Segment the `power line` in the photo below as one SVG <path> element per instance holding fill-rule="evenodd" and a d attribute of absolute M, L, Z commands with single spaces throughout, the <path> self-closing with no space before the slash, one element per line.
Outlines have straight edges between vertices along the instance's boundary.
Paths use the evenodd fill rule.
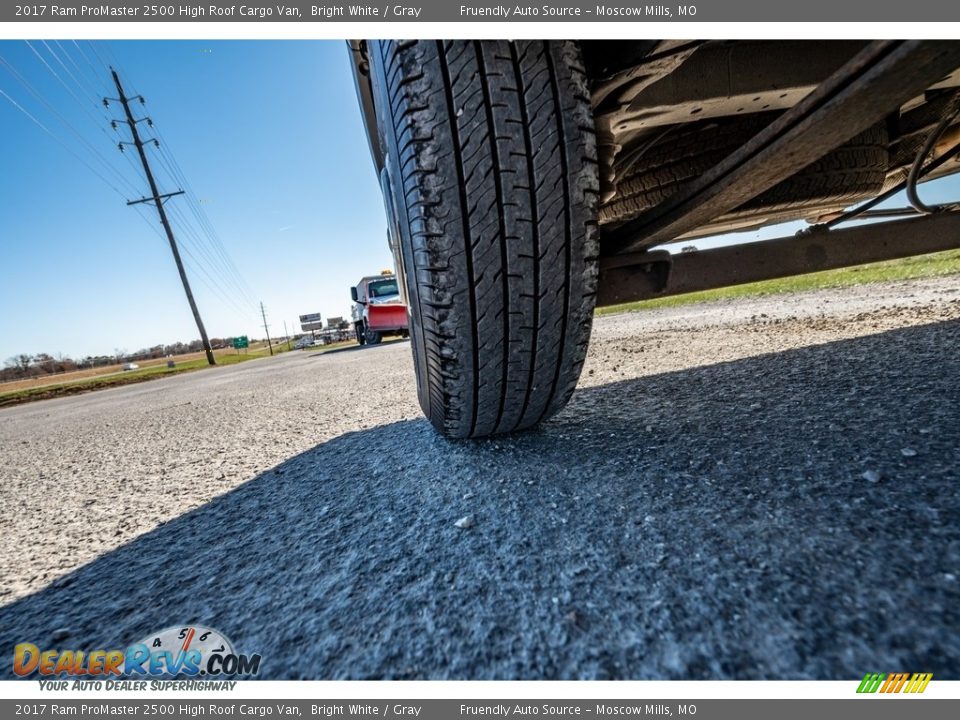
<path fill-rule="evenodd" d="M 177 244 L 164 209 L 164 203 L 167 198 L 181 193 L 168 193 L 161 196 L 151 171 L 137 125 L 139 121 L 135 120 L 117 72 L 113 70 L 112 74 L 133 140 L 144 169 L 152 196 L 152 200 L 165 230 L 180 277 L 203 344 L 209 365 L 216 365 L 214 356 L 181 259 Z M 133 204 L 140 201 L 132 201 L 127 204 Z M 122 143 L 119 148 L 123 150 L 124 145 Z"/>
<path fill-rule="evenodd" d="M 105 156 L 90 143 L 43 95 L 4 57 L 0 54 L 0 62 L 7 70 L 31 95 L 38 102 L 42 105 L 71 133 L 82 143 L 90 153 L 92 157 L 97 159 L 106 171 L 113 173 L 116 182 L 129 185 L 130 189 L 135 190 L 133 184 L 110 163 Z"/>
<path fill-rule="evenodd" d="M 195 262 L 184 261 L 185 268 L 197 271 L 196 279 L 228 307 L 233 312 L 246 321 L 250 320 L 250 315 L 242 309 L 216 285 L 202 264 L 198 262 L 188 248 L 184 246 L 183 248 L 189 259 Z M 166 238 L 163 232 L 152 223 L 142 209 L 141 205 L 131 205 L 159 239 L 166 242 Z"/>
<path fill-rule="evenodd" d="M 153 129 L 156 137 L 161 141 L 158 148 L 157 159 L 161 167 L 165 169 L 171 179 L 184 190 L 188 208 L 197 221 L 198 237 L 202 238 L 202 242 L 208 242 L 213 249 L 214 254 L 222 260 L 222 267 L 236 282 L 236 286 L 241 297 L 253 307 L 255 307 L 252 297 L 255 293 L 230 256 L 224 244 L 203 207 L 198 195 L 173 154 L 171 147 L 160 127 L 154 125 Z M 105 55 L 116 64 L 116 58 L 109 44 L 105 42 L 94 44 L 88 42 L 92 51 L 99 59 L 101 63 L 107 66 Z M 135 94 L 139 95 L 135 83 L 127 79 Z M 102 47 L 103 53 L 98 49 L 98 45 Z"/>
<path fill-rule="evenodd" d="M 68 71 L 70 75 L 78 85 L 82 87 L 82 91 L 87 94 L 92 98 L 96 98 L 100 95 L 95 86 L 90 84 L 89 78 L 85 76 L 83 71 L 68 50 L 60 41 L 52 41 L 59 49 L 59 55 L 53 50 L 44 39 L 43 43 L 52 54 L 60 61 L 60 55 L 64 56 L 76 72 Z M 94 102 L 93 107 L 99 107 L 98 103 Z"/>
<path fill-rule="evenodd" d="M 238 297 L 249 303 L 255 309 L 255 305 L 250 299 L 246 291 L 229 272 L 229 268 L 215 254 L 209 243 L 205 241 L 200 231 L 196 230 L 187 215 L 180 208 L 173 206 L 172 213 L 176 218 L 180 227 L 191 236 L 204 256 L 214 269 L 218 270 L 226 284 L 238 293 Z M 188 205 L 189 207 L 189 196 L 187 196 Z"/>
<path fill-rule="evenodd" d="M 208 264 L 214 265 L 210 258 L 209 251 L 201 241 L 195 230 L 185 221 L 182 211 L 174 205 L 169 207 L 172 224 L 176 224 L 182 239 L 189 240 L 192 245 Z M 235 287 L 228 289 L 221 285 L 219 281 L 208 273 L 204 267 L 204 272 L 223 295 L 228 298 L 231 305 L 246 315 L 238 303 L 233 300 L 230 293 L 236 291 Z M 196 263 L 200 264 L 200 259 L 189 253 Z M 244 300 L 249 299 L 242 295 L 237 296 Z M 251 308 L 256 308 L 255 304 L 251 304 Z M 185 244 L 184 249 L 188 250 Z"/>
<path fill-rule="evenodd" d="M 0 88 L 0 95 L 2 95 L 18 110 L 39 127 L 92 172 L 120 197 L 125 199 L 125 196 L 117 187 L 71 148 L 58 136 L 18 103 L 9 95 Z"/>
<path fill-rule="evenodd" d="M 92 172 L 121 198 L 126 199 L 125 195 L 115 186 L 80 156 L 76 153 L 59 137 L 0 88 L 0 95 L 4 96 L 11 104 L 52 138 Z M 209 282 L 200 276 L 199 281 L 242 318 L 248 319 L 248 314 L 223 290 L 219 286 L 203 265 L 193 255 L 187 247 L 183 248 L 187 254 L 194 262 L 190 266 L 209 278 Z M 151 230 L 161 239 L 165 239 L 163 234 L 151 223 L 140 207 L 135 205 L 134 208 Z"/>
<path fill-rule="evenodd" d="M 86 65 L 92 79 L 92 85 L 95 89 L 99 87 L 99 91 L 95 94 L 100 97 L 108 92 L 112 92 L 112 87 L 106 79 L 109 75 L 109 66 L 103 65 L 99 68 L 91 61 L 82 47 L 75 39 L 72 42 Z M 92 42 L 88 41 L 87 44 L 92 48 Z"/>
<path fill-rule="evenodd" d="M 91 120 L 94 125 L 113 145 L 113 141 L 102 125 L 102 121 L 93 114 L 84 102 L 51 67 L 29 41 L 25 41 L 26 44 L 43 64 L 46 68 L 67 91 Z M 42 41 L 45 47 L 67 72 L 71 73 L 67 67 L 52 50 L 46 41 Z M 124 155 L 125 159 L 134 171 L 134 177 L 140 176 L 130 156 Z M 93 107 L 102 109 L 102 105 L 97 100 L 95 94 L 91 103 Z M 83 93 L 83 89 L 71 74 L 78 90 Z M 136 187 L 127 180 L 131 191 L 136 192 Z M 103 116 L 109 121 L 109 116 Z"/>
<path fill-rule="evenodd" d="M 159 128 L 151 123 L 154 134 L 160 141 L 156 158 L 172 180 L 185 190 L 184 198 L 190 211 L 197 219 L 198 230 L 194 230 L 191 223 L 177 206 L 170 206 L 172 213 L 177 219 L 177 225 L 184 235 L 184 240 L 190 240 L 203 261 L 184 246 L 185 252 L 193 258 L 195 264 L 210 281 L 206 285 L 236 310 L 240 307 L 232 298 L 233 292 L 244 303 L 255 309 L 256 305 L 250 297 L 253 293 L 246 281 L 239 272 L 220 241 L 209 239 L 217 234 L 208 218 L 198 212 L 196 195 L 172 154 Z M 106 68 L 108 59 L 116 62 L 115 56 L 107 43 L 88 43 L 91 51 Z M 232 288 L 228 291 L 215 279 L 216 274 Z M 134 96 L 140 96 L 135 84 L 128 79 L 127 83 L 133 90 Z M 132 158 L 125 156 L 129 163 L 136 168 Z M 78 51 L 86 58 L 82 48 L 77 44 Z M 208 263 L 213 272 L 207 271 L 204 262 Z"/>
<path fill-rule="evenodd" d="M 181 184 L 189 213 L 185 213 L 174 205 L 170 206 L 184 241 L 182 249 L 189 261 L 182 264 L 197 274 L 197 280 L 234 312 L 248 319 L 257 306 L 251 297 L 253 292 L 231 258 L 175 158 L 163 142 L 157 157 L 170 179 Z M 42 40 L 35 44 L 25 43 L 37 60 L 81 108 L 84 114 L 111 144 L 115 142 L 95 115 L 99 114 L 117 130 L 117 125 L 104 110 L 99 100 L 103 94 L 96 92 L 104 77 L 90 58 L 94 57 L 110 71 L 104 60 L 104 54 L 113 56 L 108 46 L 104 46 L 102 54 L 94 43 L 86 43 L 88 50 L 75 40 L 71 51 L 68 44 L 52 41 L 57 48 Z M 0 63 L 40 106 L 48 111 L 80 144 L 69 142 L 4 90 L 0 89 L 0 93 L 18 111 L 60 145 L 121 198 L 140 195 L 136 185 L 98 150 L 70 120 L 7 59 L 0 55 Z M 144 179 L 144 174 L 129 154 L 124 153 L 124 159 L 138 180 Z M 138 205 L 133 206 L 147 225 L 163 240 L 164 235 L 147 217 Z M 44 58 L 39 42 L 48 55 Z M 251 310 L 245 311 L 242 305 L 248 305 Z M 90 104 L 99 112 L 91 112 Z"/>
<path fill-rule="evenodd" d="M 241 290 L 250 295 L 255 294 L 230 257 L 220 237 L 202 206 L 199 198 L 174 157 L 168 143 L 159 128 L 157 133 L 162 142 L 160 148 L 161 162 L 166 162 L 166 166 L 178 183 L 187 190 L 188 207 L 196 219 L 200 227 L 205 231 L 217 253 L 222 258 L 226 268 L 236 280 Z"/>
<path fill-rule="evenodd" d="M 248 316 L 231 297 L 229 292 L 225 291 L 208 271 L 204 265 L 188 248 L 184 247 L 184 251 L 192 261 L 191 266 L 205 277 L 199 277 L 200 281 L 233 311 L 244 317 Z M 25 43 L 46 68 L 84 110 L 88 117 L 93 117 L 82 101 L 29 42 Z M 45 126 L 7 95 L 9 100 L 39 126 L 60 142 L 66 149 L 71 150 Z M 124 194 L 92 167 L 88 163 L 84 162 L 86 166 L 108 184 L 121 198 Z M 141 217 L 159 237 L 163 238 L 158 229 L 151 224 L 140 208 L 135 206 L 138 213 Z M 124 178 L 129 194 L 137 194 L 137 188 L 129 181 Z M 128 155 L 124 154 L 125 159 L 136 172 L 136 166 Z M 109 138 L 96 118 L 92 120 L 105 136 Z M 94 102 L 94 107 L 99 107 L 99 103 Z M 72 153 L 79 159 L 83 161 L 76 153 Z M 57 58 L 58 62 L 64 67 L 63 63 Z M 83 92 L 78 83 L 78 89 Z M 115 121 L 112 126 L 116 127 Z M 50 47 L 46 46 L 49 52 Z"/>

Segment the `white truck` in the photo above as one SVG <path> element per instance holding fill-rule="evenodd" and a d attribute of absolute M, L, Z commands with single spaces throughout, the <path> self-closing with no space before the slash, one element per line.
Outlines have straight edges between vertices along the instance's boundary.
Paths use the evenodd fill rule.
<path fill-rule="evenodd" d="M 396 275 L 390 271 L 384 271 L 379 275 L 363 277 L 351 290 L 351 297 L 354 303 L 351 309 L 352 318 L 357 340 L 360 345 L 380 343 L 385 335 L 408 337 L 408 320 L 407 307 L 402 297 Z"/>

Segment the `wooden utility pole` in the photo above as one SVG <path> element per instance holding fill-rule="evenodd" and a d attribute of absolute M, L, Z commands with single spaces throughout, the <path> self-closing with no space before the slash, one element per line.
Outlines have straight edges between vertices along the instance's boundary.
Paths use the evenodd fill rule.
<path fill-rule="evenodd" d="M 150 188 L 151 196 L 126 203 L 130 205 L 152 202 L 158 213 L 169 243 L 185 292 L 189 304 L 199 331 L 207 360 L 210 365 L 216 364 L 210 343 L 192 292 L 179 251 L 178 246 L 164 208 L 164 201 L 170 197 L 183 194 L 183 190 L 165 194 L 160 193 L 153 175 L 136 124 L 145 120 L 150 124 L 149 118 L 135 120 L 129 105 L 129 99 L 125 94 L 117 72 L 111 68 L 111 73 L 119 95 L 117 99 L 123 106 L 126 117 L 125 123 L 129 126 L 133 139 L 132 143 L 136 148 Z M 129 143 L 121 142 L 119 146 L 122 152 Z M 109 105 L 109 98 L 104 98 L 104 105 Z M 159 141 L 153 140 L 154 145 L 159 146 Z M 143 104 L 143 96 L 137 96 Z"/>
<path fill-rule="evenodd" d="M 269 327 L 266 321 L 265 310 L 262 301 L 260 303 L 260 307 L 263 320 L 263 324 L 267 340 L 270 353 L 271 357 L 273 354 L 272 343 L 269 334 L 268 327 Z"/>

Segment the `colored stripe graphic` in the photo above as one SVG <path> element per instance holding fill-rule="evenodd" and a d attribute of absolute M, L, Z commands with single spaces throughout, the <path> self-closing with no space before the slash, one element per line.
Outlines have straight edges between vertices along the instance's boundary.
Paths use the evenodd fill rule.
<path fill-rule="evenodd" d="M 910 681 L 904 691 L 906 693 L 923 693 L 927 685 L 932 678 L 932 673 L 914 673 Z"/>
<path fill-rule="evenodd" d="M 867 673 L 864 677 L 856 692 L 859 693 L 875 693 L 886 676 L 880 673 Z"/>
<path fill-rule="evenodd" d="M 898 692 L 907 678 L 907 673 L 893 673 L 888 676 L 886 681 L 883 685 L 880 690 L 881 693 L 893 693 Z"/>
<path fill-rule="evenodd" d="M 923 693 L 933 676 L 933 673 L 893 673 L 889 674 L 879 673 L 866 673 L 856 691 L 858 693 L 879 693 L 883 694 L 908 693 L 914 694 Z"/>

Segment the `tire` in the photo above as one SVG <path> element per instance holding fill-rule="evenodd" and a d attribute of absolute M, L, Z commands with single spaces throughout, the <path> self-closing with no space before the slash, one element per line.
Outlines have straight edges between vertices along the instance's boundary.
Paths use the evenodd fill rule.
<path fill-rule="evenodd" d="M 420 405 L 432 424 L 444 435 L 457 438 L 480 437 L 530 428 L 563 408 L 573 392 L 585 358 L 596 295 L 598 243 L 596 216 L 598 188 L 595 139 L 588 91 L 578 47 L 572 42 L 538 41 L 384 42 L 370 44 L 376 110 L 388 175 L 386 203 L 398 241 L 410 312 L 410 326 Z"/>
<path fill-rule="evenodd" d="M 355 332 L 357 341 L 359 345 L 364 346 L 366 341 L 362 322 L 357 322 L 359 323 L 355 323 Z"/>
<path fill-rule="evenodd" d="M 667 199 L 684 185 L 709 170 L 746 142 L 775 118 L 771 114 L 764 113 L 744 117 L 726 125 L 696 128 L 666 138 L 649 152 L 616 183 L 616 195 L 600 209 L 600 222 L 604 224 L 624 222 Z M 725 217 L 738 217 L 825 205 L 840 206 L 877 195 L 882 189 L 889 161 L 888 134 L 885 124 L 881 123 L 865 131 L 810 165 L 745 204 Z"/>
<path fill-rule="evenodd" d="M 364 336 L 365 344 L 372 345 L 380 344 L 382 340 L 382 333 L 372 330 L 364 324 Z"/>

